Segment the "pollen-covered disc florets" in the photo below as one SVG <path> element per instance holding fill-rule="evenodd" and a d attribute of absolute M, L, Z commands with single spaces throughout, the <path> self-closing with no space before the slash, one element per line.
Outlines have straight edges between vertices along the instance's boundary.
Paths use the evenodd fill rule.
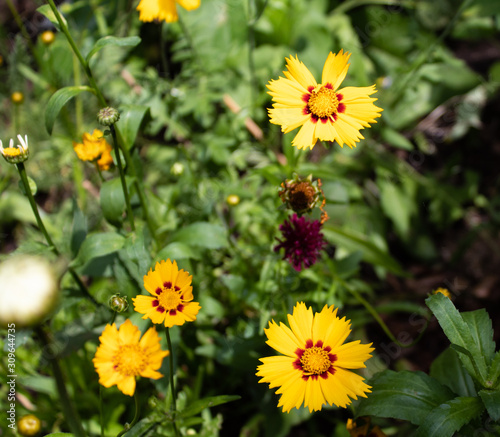
<path fill-rule="evenodd" d="M 120 117 L 120 113 L 114 108 L 110 107 L 105 107 L 107 108 L 102 108 L 98 113 L 97 118 L 100 124 L 106 126 L 110 126 L 115 123 L 119 121 Z"/>
<path fill-rule="evenodd" d="M 12 139 L 10 140 L 8 148 L 4 148 L 1 139 L 0 142 L 0 152 L 6 161 L 12 164 L 17 164 L 23 162 L 29 158 L 28 138 L 26 134 L 23 140 L 22 135 L 17 135 L 18 139 L 21 144 L 14 147 L 14 140 Z"/>
<path fill-rule="evenodd" d="M 312 180 L 312 175 L 303 178 L 295 174 L 293 179 L 288 179 L 282 183 L 278 194 L 286 207 L 296 212 L 299 216 L 311 212 L 321 199 L 320 208 L 322 212 L 321 224 L 329 218 L 323 208 L 326 202 L 321 186 L 321 180 L 319 179 L 315 181 Z"/>

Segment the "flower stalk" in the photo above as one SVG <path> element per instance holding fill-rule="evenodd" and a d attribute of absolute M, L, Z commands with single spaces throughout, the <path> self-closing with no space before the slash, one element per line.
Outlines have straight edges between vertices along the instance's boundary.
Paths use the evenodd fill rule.
<path fill-rule="evenodd" d="M 135 412 L 133 420 L 130 424 L 126 424 L 124 428 L 116 437 L 120 437 L 130 430 L 137 422 L 139 418 L 139 410 L 140 412 L 139 405 L 138 395 L 136 391 L 134 395 L 135 405 Z"/>
<path fill-rule="evenodd" d="M 176 424 L 176 396 L 174 382 L 173 358 L 173 352 L 170 335 L 168 326 L 166 329 L 166 336 L 168 348 L 170 352 L 169 357 L 169 371 L 170 385 L 172 398 L 173 420 L 172 422 L 175 434 L 176 437 L 180 436 Z"/>

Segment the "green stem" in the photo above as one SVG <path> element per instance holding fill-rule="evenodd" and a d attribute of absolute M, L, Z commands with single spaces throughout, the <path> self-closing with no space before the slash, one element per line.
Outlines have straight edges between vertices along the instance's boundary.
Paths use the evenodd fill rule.
<path fill-rule="evenodd" d="M 57 357 L 49 355 L 48 359 L 51 365 L 56 384 L 57 389 L 60 400 L 63 413 L 73 434 L 77 437 L 86 437 L 86 434 L 82 426 L 79 416 L 67 391 L 62 371 Z M 47 334 L 42 327 L 38 327 L 35 329 L 44 349 L 50 347 L 50 342 Z"/>
<path fill-rule="evenodd" d="M 120 437 L 130 430 L 137 422 L 139 417 L 139 405 L 138 394 L 136 390 L 134 394 L 135 406 L 135 414 L 133 420 L 130 424 L 126 424 L 124 428 L 116 437 Z"/>
<path fill-rule="evenodd" d="M 135 231 L 135 226 L 134 219 L 127 186 L 125 178 L 124 170 L 122 164 L 120 154 L 120 150 L 115 130 L 114 124 L 110 124 L 110 129 L 113 137 L 115 153 L 120 176 L 121 182 L 126 204 L 127 212 L 128 217 L 132 231 Z"/>
<path fill-rule="evenodd" d="M 352 287 L 346 283 L 342 280 L 339 280 L 344 287 L 360 302 L 373 317 L 383 330 L 390 340 L 399 346 L 403 348 L 407 348 L 413 346 L 419 341 L 426 330 L 429 320 L 427 317 L 426 322 L 424 327 L 417 337 L 412 343 L 406 344 L 399 342 L 375 309 L 369 302 L 365 299 Z"/>
<path fill-rule="evenodd" d="M 61 30 L 64 34 L 68 41 L 74 53 L 77 57 L 88 78 L 91 87 L 95 89 L 97 97 L 102 106 L 107 106 L 106 101 L 103 95 L 98 88 L 89 66 L 85 59 L 83 57 L 71 35 L 66 25 L 53 0 L 47 0 L 47 2 L 51 8 L 59 24 Z"/>
<path fill-rule="evenodd" d="M 100 423 L 101 431 L 100 433 L 101 437 L 104 437 L 104 428 L 103 409 L 103 404 L 102 391 L 102 387 L 99 383 L 99 403 Z"/>
<path fill-rule="evenodd" d="M 170 350 L 169 359 L 169 372 L 171 392 L 172 397 L 173 417 L 173 424 L 174 430 L 176 437 L 178 437 L 179 433 L 176 424 L 176 396 L 174 382 L 173 358 L 172 344 L 170 337 L 169 329 L 167 326 L 166 331 L 166 336 L 168 347 L 169 352 Z"/>
<path fill-rule="evenodd" d="M 30 188 L 25 167 L 23 162 L 16 164 L 21 180 L 23 184 L 25 193 L 28 198 L 31 207 L 36 219 L 39 228 L 43 234 L 52 251 L 58 256 L 61 256 L 59 251 L 53 242 L 44 225 L 38 210 L 38 208 Z M 86 298 L 92 301 L 94 305 L 98 306 L 98 303 L 89 292 L 74 269 L 70 266 L 68 270 L 71 275 Z"/>
<path fill-rule="evenodd" d="M 20 132 L 20 105 L 19 103 L 15 103 L 14 106 L 14 112 L 13 116 L 14 126 L 14 131 L 15 135 L 19 134 Z"/>

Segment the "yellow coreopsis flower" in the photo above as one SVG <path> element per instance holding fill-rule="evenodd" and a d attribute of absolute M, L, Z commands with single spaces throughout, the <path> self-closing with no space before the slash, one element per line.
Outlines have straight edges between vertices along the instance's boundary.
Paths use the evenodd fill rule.
<path fill-rule="evenodd" d="M 337 309 L 325 305 L 321 312 L 314 315 L 311 307 L 307 308 L 302 302 L 295 305 L 292 315 L 288 315 L 290 328 L 282 323 L 278 325 L 272 320 L 265 332 L 268 339 L 267 344 L 284 355 L 261 358 L 262 365 L 258 366 L 257 376 L 263 377 L 259 382 L 268 383 L 270 388 L 280 387 L 276 393 L 282 395 L 277 407 L 283 407 L 283 412 L 289 412 L 293 407 L 298 408 L 304 403 L 310 412 L 320 410 L 325 403 L 337 405 L 344 408 L 359 396 L 364 397 L 371 387 L 363 382 L 363 377 L 349 370 L 367 367 L 363 363 L 369 359 L 373 350 L 371 344 L 362 344 L 358 341 L 344 343 L 350 332 L 350 321 L 337 317 Z"/>
<path fill-rule="evenodd" d="M 83 161 L 96 161 L 101 170 L 108 170 L 113 162 L 113 159 L 111 153 L 112 147 L 106 140 L 102 131 L 95 129 L 92 134 L 84 133 L 82 137 L 82 143 L 73 142 L 74 149 L 79 159 Z"/>
<path fill-rule="evenodd" d="M 200 0 L 141 0 L 137 8 L 140 13 L 139 19 L 144 22 L 150 22 L 154 20 L 163 20 L 167 22 L 173 22 L 178 21 L 177 4 L 189 11 L 199 8 Z"/>
<path fill-rule="evenodd" d="M 99 383 L 107 388 L 115 385 L 126 395 L 132 396 L 135 392 L 136 382 L 136 377 L 140 376 L 155 379 L 160 379 L 163 375 L 157 371 L 161 366 L 164 357 L 169 356 L 169 351 L 162 351 L 160 345 L 160 339 L 154 327 L 150 328 L 141 338 L 141 331 L 128 319 L 117 329 L 115 324 L 106 326 L 100 338 L 100 344 L 96 352 L 93 362 L 96 370 L 99 375 Z"/>
<path fill-rule="evenodd" d="M 376 92 L 375 85 L 367 87 L 351 87 L 339 88 L 347 73 L 349 66 L 348 62 L 350 54 L 341 50 L 338 54 L 330 53 L 324 65 L 321 83 L 318 84 L 306 66 L 295 57 L 287 58 L 287 71 L 283 71 L 285 78 L 281 77 L 277 80 L 272 80 L 267 86 L 270 94 L 273 98 L 273 108 L 268 110 L 271 123 L 280 125 L 283 132 L 287 133 L 301 126 L 291 145 L 301 148 L 313 148 L 318 139 L 324 141 L 336 141 L 342 148 L 345 143 L 351 148 L 356 146 L 356 142 L 364 138 L 359 131 L 377 121 L 374 119 L 380 116 L 381 109 L 372 103 L 378 99 L 368 97 Z"/>
<path fill-rule="evenodd" d="M 175 325 L 182 325 L 187 321 L 194 321 L 201 307 L 198 302 L 193 302 L 193 296 L 191 283 L 193 278 L 189 273 L 183 270 L 179 270 L 176 261 L 171 262 L 168 258 L 167 261 L 157 262 L 153 271 L 151 268 L 147 275 L 144 276 L 144 287 L 152 296 L 139 295 L 132 299 L 134 304 L 135 311 L 145 315 L 141 318 L 145 319 L 149 318 L 155 324 L 163 324 L 167 327 L 171 327 Z"/>

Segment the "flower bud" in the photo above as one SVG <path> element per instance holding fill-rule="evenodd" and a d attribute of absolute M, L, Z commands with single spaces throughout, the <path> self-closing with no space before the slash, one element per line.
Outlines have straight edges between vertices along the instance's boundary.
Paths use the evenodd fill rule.
<path fill-rule="evenodd" d="M 19 329 L 32 326 L 41 323 L 50 313 L 57 303 L 59 295 L 59 288 L 57 278 L 51 264 L 43 258 L 30 255 L 15 255 L 0 263 L 0 326 L 6 326 L 13 323 Z"/>
<path fill-rule="evenodd" d="M 17 425 L 19 434 L 24 437 L 24 436 L 28 437 L 35 436 L 39 433 L 41 426 L 40 420 L 34 414 L 30 414 L 24 416 L 20 418 Z"/>
<path fill-rule="evenodd" d="M 119 112 L 115 109 L 111 107 L 107 107 L 99 110 L 98 115 L 97 113 L 97 118 L 100 124 L 106 126 L 110 126 L 115 123 L 119 120 L 120 116 Z"/>
<path fill-rule="evenodd" d="M 17 164 L 23 162 L 29 158 L 28 138 L 26 134 L 24 139 L 18 134 L 18 138 L 21 144 L 14 147 L 14 140 L 12 139 L 10 140 L 8 148 L 3 148 L 3 144 L 0 139 L 0 152 L 4 158 L 7 162 L 13 164 Z"/>
<path fill-rule="evenodd" d="M 16 92 L 18 91 L 11 93 L 11 101 L 16 104 L 20 104 L 23 103 L 24 99 L 24 94 L 21 92 Z"/>
<path fill-rule="evenodd" d="M 53 43 L 55 39 L 55 35 L 53 31 L 49 30 L 45 30 L 40 36 L 42 43 L 48 46 L 52 44 Z"/>
<path fill-rule="evenodd" d="M 448 289 L 440 287 L 439 288 L 433 291 L 432 294 L 436 294 L 440 293 L 451 299 L 452 296 Z"/>
<path fill-rule="evenodd" d="M 108 301 L 108 305 L 112 311 L 114 311 L 118 313 L 125 312 L 128 308 L 129 306 L 128 301 L 126 297 L 123 297 L 118 293 L 111 296 Z"/>
<path fill-rule="evenodd" d="M 227 196 L 226 200 L 227 204 L 231 206 L 235 206 L 239 204 L 240 202 L 240 198 L 238 195 L 234 194 L 231 194 Z"/>
<path fill-rule="evenodd" d="M 184 165 L 180 162 L 175 162 L 172 166 L 170 171 L 172 175 L 177 176 L 181 176 L 184 171 Z"/>

